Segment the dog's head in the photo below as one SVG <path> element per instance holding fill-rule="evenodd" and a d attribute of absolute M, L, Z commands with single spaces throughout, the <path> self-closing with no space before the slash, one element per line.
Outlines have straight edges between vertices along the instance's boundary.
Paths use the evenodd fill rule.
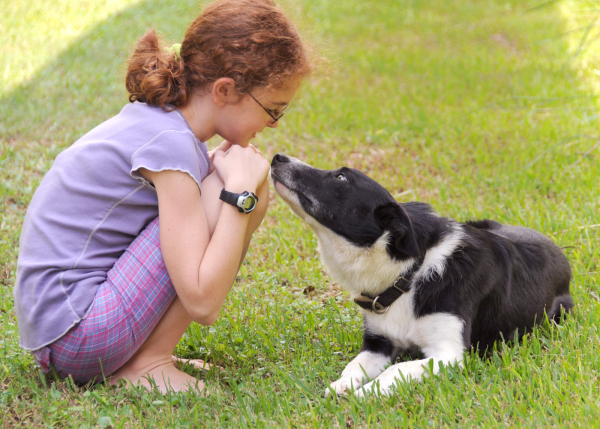
<path fill-rule="evenodd" d="M 317 234 L 321 242 L 324 235 L 332 233 L 359 248 L 370 248 L 383 239 L 385 243 L 385 248 L 390 258 L 396 261 L 401 261 L 418 257 L 421 253 L 409 215 L 393 198 L 386 189 L 364 174 L 354 169 L 344 167 L 334 170 L 320 170 L 285 155 L 276 154 L 271 165 L 271 174 L 276 191 L 291 207 L 293 211 L 309 224 Z"/>

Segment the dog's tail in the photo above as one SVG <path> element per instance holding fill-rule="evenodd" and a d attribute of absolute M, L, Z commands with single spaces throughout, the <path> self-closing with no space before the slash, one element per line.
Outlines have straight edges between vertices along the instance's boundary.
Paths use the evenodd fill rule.
<path fill-rule="evenodd" d="M 491 230 L 493 230 L 498 229 L 504 226 L 504 225 L 496 221 L 491 220 L 487 219 L 482 219 L 484 220 L 471 220 L 464 222 L 468 225 L 478 229 Z"/>

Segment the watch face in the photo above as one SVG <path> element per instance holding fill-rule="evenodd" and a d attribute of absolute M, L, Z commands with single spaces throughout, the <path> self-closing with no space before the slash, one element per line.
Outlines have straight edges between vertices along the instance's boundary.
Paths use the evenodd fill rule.
<path fill-rule="evenodd" d="M 253 197 L 251 196 L 247 196 L 244 201 L 243 204 L 243 209 L 248 210 L 254 207 L 255 203 L 255 201 Z"/>

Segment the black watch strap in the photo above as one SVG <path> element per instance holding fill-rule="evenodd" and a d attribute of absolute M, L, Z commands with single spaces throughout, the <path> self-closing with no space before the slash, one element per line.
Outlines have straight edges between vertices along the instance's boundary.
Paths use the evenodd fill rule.
<path fill-rule="evenodd" d="M 219 198 L 223 201 L 234 206 L 238 208 L 238 210 L 243 211 L 237 206 L 237 202 L 240 195 L 235 193 L 229 192 L 222 188 Z"/>

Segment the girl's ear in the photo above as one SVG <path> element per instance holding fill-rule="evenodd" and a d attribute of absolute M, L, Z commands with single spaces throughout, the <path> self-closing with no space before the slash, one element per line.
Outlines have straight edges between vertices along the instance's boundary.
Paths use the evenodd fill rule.
<path fill-rule="evenodd" d="M 418 246 L 415 232 L 413 228 L 410 218 L 404 209 L 397 203 L 389 203 L 377 207 L 374 212 L 375 218 L 379 227 L 383 230 L 388 231 L 390 235 L 388 246 L 388 250 L 393 257 L 400 260 L 409 257 L 420 257 L 420 250 Z"/>
<path fill-rule="evenodd" d="M 226 104 L 235 104 L 240 100 L 240 96 L 237 92 L 235 88 L 235 81 L 230 78 L 224 77 L 218 79 L 213 83 L 212 90 L 212 94 L 214 102 L 219 106 L 222 106 Z"/>

